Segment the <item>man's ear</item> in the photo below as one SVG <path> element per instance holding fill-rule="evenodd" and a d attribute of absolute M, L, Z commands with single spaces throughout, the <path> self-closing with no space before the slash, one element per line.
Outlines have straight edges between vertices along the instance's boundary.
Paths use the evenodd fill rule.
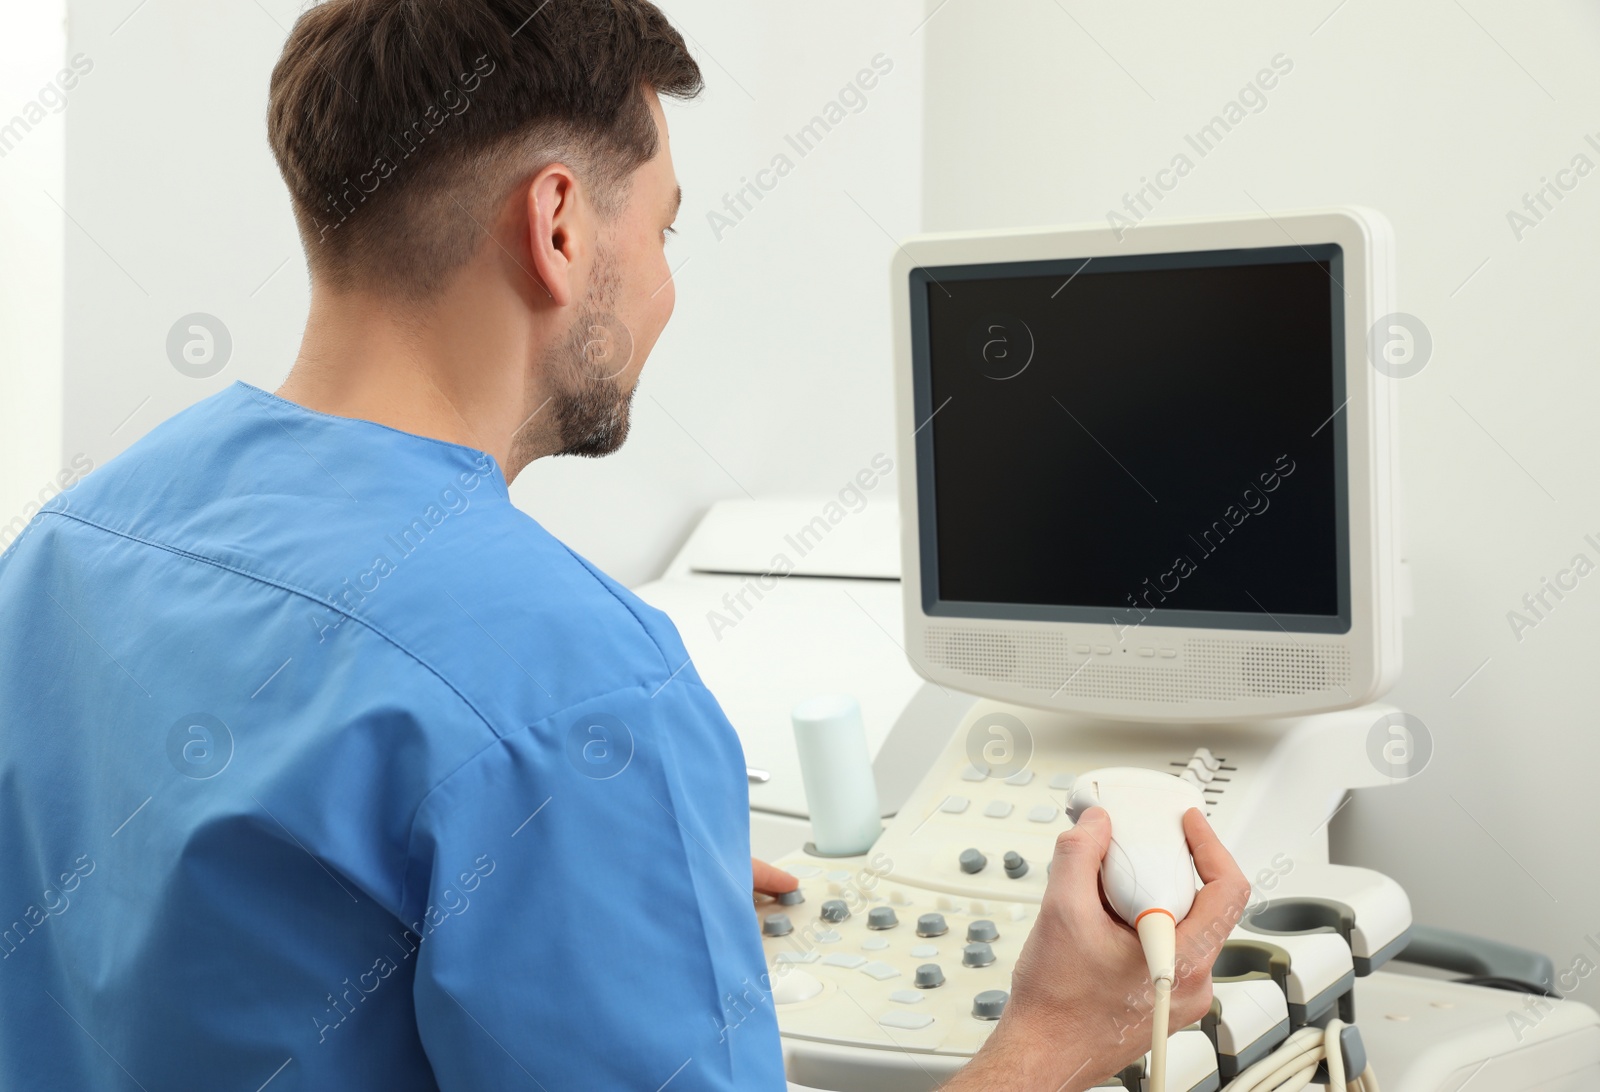
<path fill-rule="evenodd" d="M 553 163 L 540 170 L 527 186 L 526 192 L 529 244 L 534 274 L 542 283 L 554 304 L 567 307 L 574 300 L 576 285 L 575 267 L 585 258 L 583 238 L 586 217 L 580 206 L 576 175 L 562 163 Z"/>

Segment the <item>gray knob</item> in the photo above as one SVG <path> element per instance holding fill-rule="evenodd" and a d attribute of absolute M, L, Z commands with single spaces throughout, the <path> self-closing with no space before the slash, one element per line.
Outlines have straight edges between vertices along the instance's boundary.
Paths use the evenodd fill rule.
<path fill-rule="evenodd" d="M 1003 859 L 1004 869 L 1008 878 L 1018 879 L 1027 873 L 1029 866 L 1027 861 L 1014 851 L 1007 851 Z"/>
<path fill-rule="evenodd" d="M 850 911 L 848 905 L 842 900 L 835 899 L 826 901 L 822 905 L 820 915 L 822 920 L 831 923 L 839 923 L 850 917 Z"/>
<path fill-rule="evenodd" d="M 798 888 L 792 891 L 780 893 L 776 896 L 776 900 L 779 905 L 787 906 L 791 906 L 803 903 L 805 900 L 802 892 Z"/>
<path fill-rule="evenodd" d="M 914 985 L 920 989 L 931 989 L 942 985 L 945 980 L 940 965 L 933 963 L 926 963 L 916 967 Z"/>
<path fill-rule="evenodd" d="M 887 906 L 880 906 L 871 908 L 868 915 L 867 928 L 875 930 L 885 930 L 894 928 L 898 923 L 898 918 L 894 908 Z"/>
<path fill-rule="evenodd" d="M 978 919 L 969 924 L 967 932 L 967 941 L 986 943 L 996 940 L 999 936 L 997 928 L 994 922 L 988 919 Z"/>
<path fill-rule="evenodd" d="M 970 967 L 985 967 L 993 964 L 996 960 L 992 947 L 987 943 L 968 943 L 963 950 L 963 965 Z"/>
<path fill-rule="evenodd" d="M 982 852 L 975 848 L 970 848 L 965 850 L 960 854 L 959 861 L 962 871 L 969 874 L 974 874 L 981 871 L 987 865 L 987 858 Z"/>
<path fill-rule="evenodd" d="M 930 913 L 919 916 L 917 923 L 916 932 L 919 937 L 935 937 L 943 935 L 948 931 L 948 925 L 943 915 L 939 913 Z"/>
<path fill-rule="evenodd" d="M 784 914 L 772 914 L 766 918 L 763 924 L 763 934 L 772 937 L 779 937 L 788 935 L 793 932 L 793 926 L 788 916 Z"/>
<path fill-rule="evenodd" d="M 972 1014 L 977 1019 L 993 1021 L 1000 1018 L 1009 998 L 1008 992 L 1000 990 L 987 990 L 979 993 L 975 996 Z"/>

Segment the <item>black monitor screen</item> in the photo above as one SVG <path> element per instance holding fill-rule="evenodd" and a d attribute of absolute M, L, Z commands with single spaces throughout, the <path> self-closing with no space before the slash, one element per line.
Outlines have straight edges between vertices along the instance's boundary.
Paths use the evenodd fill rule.
<path fill-rule="evenodd" d="M 1340 633 L 1349 629 L 1342 251 L 1331 245 L 920 268 L 910 278 L 924 609 L 929 615 Z"/>

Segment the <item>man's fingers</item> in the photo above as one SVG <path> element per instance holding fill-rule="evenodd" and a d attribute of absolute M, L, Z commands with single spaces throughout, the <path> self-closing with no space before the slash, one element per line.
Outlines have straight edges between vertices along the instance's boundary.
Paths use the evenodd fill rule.
<path fill-rule="evenodd" d="M 1065 884 L 1071 900 L 1080 907 L 1097 906 L 1100 902 L 1098 878 L 1100 867 L 1111 842 L 1111 826 L 1108 814 L 1103 808 L 1093 807 L 1086 811 L 1072 829 L 1058 836 L 1050 873 L 1052 882 Z"/>
<path fill-rule="evenodd" d="M 1197 894 L 1192 908 L 1178 929 L 1178 943 L 1187 963 L 1208 968 L 1242 915 L 1249 896 L 1249 885 L 1233 858 L 1198 809 L 1192 809 L 1184 815 L 1184 829 L 1197 870 L 1205 885 Z"/>
<path fill-rule="evenodd" d="M 753 889 L 759 893 L 774 895 L 783 893 L 797 889 L 799 885 L 798 879 L 785 871 L 758 859 L 752 857 Z"/>
<path fill-rule="evenodd" d="M 1198 808 L 1191 808 L 1183 817 L 1184 832 L 1198 873 L 1205 884 L 1228 879 L 1235 876 L 1243 883 L 1243 878 L 1232 856 L 1223 845 L 1212 827 Z"/>

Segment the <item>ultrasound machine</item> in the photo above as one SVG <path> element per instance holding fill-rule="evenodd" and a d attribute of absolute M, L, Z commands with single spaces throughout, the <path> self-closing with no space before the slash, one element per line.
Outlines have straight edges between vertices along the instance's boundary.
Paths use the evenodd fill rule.
<path fill-rule="evenodd" d="M 1430 745 L 1424 725 L 1380 700 L 1398 678 L 1406 595 L 1396 457 L 1396 380 L 1372 362 L 1391 315 L 1392 235 L 1380 214 L 1344 209 L 1146 224 L 1121 238 L 1107 226 L 922 237 L 904 243 L 893 266 L 899 500 L 841 528 L 834 559 L 769 584 L 752 650 L 784 661 L 788 682 L 774 689 L 737 663 L 739 633 L 708 634 L 701 609 L 730 581 L 761 574 L 774 535 L 815 506 L 747 503 L 714 511 L 717 534 L 694 537 L 667 578 L 639 591 L 676 616 L 707 685 L 722 695 L 752 763 L 755 846 L 802 880 L 799 892 L 758 905 L 770 971 L 759 998 L 775 1007 L 791 1082 L 816 1089 L 910 1092 L 935 1088 L 982 1046 L 1009 999 L 1011 969 L 1040 905 L 1056 835 L 1069 827 L 1090 778 L 1128 769 L 1197 799 L 1252 884 L 1251 902 L 1217 958 L 1212 1011 L 1110 1085 L 1140 1092 L 1300 1088 L 1308 1081 L 1409 1092 L 1600 1088 L 1600 1017 L 1583 1005 L 1448 979 L 1444 972 L 1535 981 L 1551 972 L 1547 957 L 1414 923 L 1405 890 L 1382 873 L 1329 862 L 1328 825 L 1351 789 L 1391 785 L 1425 773 Z M 878 634 L 857 653 L 827 637 L 831 618 L 841 633 Z"/>

